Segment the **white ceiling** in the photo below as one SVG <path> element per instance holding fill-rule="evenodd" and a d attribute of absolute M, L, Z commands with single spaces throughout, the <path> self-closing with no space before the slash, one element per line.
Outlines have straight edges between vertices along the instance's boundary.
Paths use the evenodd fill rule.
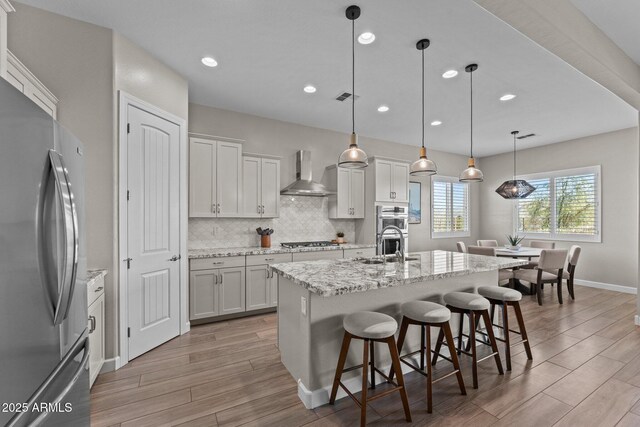
<path fill-rule="evenodd" d="M 483 156 L 509 151 L 511 147 L 511 130 L 537 133 L 537 137 L 522 141 L 522 148 L 541 145 L 638 125 L 636 111 L 621 100 L 469 0 L 408 0 L 402 1 L 368 0 L 361 3 L 362 15 L 356 22 L 356 34 L 369 30 L 377 34 L 374 44 L 356 46 L 356 131 L 362 135 L 409 144 L 420 145 L 420 52 L 414 47 L 417 40 L 427 37 L 433 42 L 426 52 L 427 73 L 427 124 L 436 119 L 444 122 L 440 127 L 427 127 L 427 147 L 450 152 L 468 154 L 469 130 L 469 80 L 463 66 L 476 61 L 480 68 L 474 73 L 475 111 L 475 155 Z M 350 105 L 333 100 L 340 92 L 350 89 L 350 24 L 343 12 L 352 0 L 277 0 L 194 0 L 177 2 L 172 0 L 23 0 L 28 4 L 115 29 L 187 77 L 189 81 L 191 102 L 317 127 L 350 132 Z M 199 61 L 205 55 L 213 56 L 220 63 L 217 68 L 205 68 Z M 440 75 L 451 67 L 461 71 L 457 78 L 445 80 Z M 319 89 L 314 95 L 304 94 L 302 87 L 311 83 Z M 518 94 L 514 101 L 502 102 L 497 99 L 507 92 Z M 391 111 L 382 114 L 376 111 L 380 104 L 387 104 Z"/>
<path fill-rule="evenodd" d="M 579 9 L 632 59 L 638 64 L 640 64 L 640 0 L 570 0 Z"/>

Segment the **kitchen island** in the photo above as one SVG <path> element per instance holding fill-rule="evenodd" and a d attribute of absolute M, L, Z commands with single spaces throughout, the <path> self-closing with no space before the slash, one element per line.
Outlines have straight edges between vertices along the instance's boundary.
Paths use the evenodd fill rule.
<path fill-rule="evenodd" d="M 426 300 L 442 303 L 443 294 L 454 291 L 474 291 L 479 286 L 498 286 L 498 269 L 522 266 L 526 261 L 443 251 L 430 251 L 411 254 L 407 261 L 378 263 L 379 260 L 356 258 L 274 264 L 269 267 L 278 275 L 278 344 L 283 364 L 298 382 L 298 395 L 308 409 L 327 404 L 343 335 L 342 320 L 345 315 L 358 311 L 378 311 L 392 316 L 400 323 L 401 318 L 400 307 L 405 301 Z M 348 355 L 347 367 L 361 363 L 362 342 L 353 341 Z M 406 338 L 404 350 L 412 351 L 420 347 L 419 328 L 410 328 Z M 379 345 L 376 349 L 376 366 L 385 371 L 390 364 L 388 350 Z M 343 381 L 349 388 L 359 389 L 359 370 L 344 374 Z"/>

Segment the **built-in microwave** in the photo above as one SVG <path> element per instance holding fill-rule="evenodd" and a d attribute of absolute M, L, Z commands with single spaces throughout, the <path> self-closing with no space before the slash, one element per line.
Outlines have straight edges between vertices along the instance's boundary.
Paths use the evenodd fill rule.
<path fill-rule="evenodd" d="M 376 219 L 377 223 L 376 228 L 376 234 L 379 235 L 385 227 L 390 225 L 398 227 L 404 234 L 408 234 L 408 207 L 404 206 L 376 206 Z M 387 233 L 391 234 L 390 229 Z"/>
<path fill-rule="evenodd" d="M 400 247 L 400 240 L 403 240 L 405 251 L 408 249 L 408 207 L 404 206 L 376 206 L 376 228 L 377 254 L 394 254 Z M 394 229 L 386 230 L 382 235 L 382 231 L 389 225 L 397 227 L 401 230 L 401 235 Z"/>

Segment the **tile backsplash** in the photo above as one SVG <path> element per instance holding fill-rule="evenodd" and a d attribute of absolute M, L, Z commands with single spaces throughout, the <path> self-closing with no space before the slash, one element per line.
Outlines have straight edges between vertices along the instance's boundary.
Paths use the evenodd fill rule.
<path fill-rule="evenodd" d="M 280 196 L 280 217 L 271 219 L 249 218 L 189 218 L 189 248 L 216 247 L 244 247 L 259 246 L 260 238 L 254 229 L 258 227 L 275 229 L 272 237 L 272 246 L 278 246 L 281 242 L 298 241 L 329 240 L 334 239 L 337 231 L 344 231 L 346 242 L 353 242 L 355 238 L 355 221 L 347 219 L 336 220 L 328 219 L 328 197 L 306 197 Z"/>

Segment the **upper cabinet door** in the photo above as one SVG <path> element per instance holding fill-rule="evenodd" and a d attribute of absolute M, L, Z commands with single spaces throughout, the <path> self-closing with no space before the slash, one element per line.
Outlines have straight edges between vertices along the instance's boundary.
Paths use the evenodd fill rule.
<path fill-rule="evenodd" d="M 392 186 L 393 168 L 394 163 L 390 161 L 375 159 L 375 187 L 376 201 L 381 202 L 390 202 L 394 201 L 392 192 L 394 191 Z"/>
<path fill-rule="evenodd" d="M 353 218 L 364 218 L 365 198 L 365 174 L 364 170 L 354 170 L 356 169 L 350 171 L 350 194 L 351 216 Z"/>
<path fill-rule="evenodd" d="M 261 167 L 262 159 L 258 157 L 251 157 L 245 156 L 243 159 L 243 192 L 242 196 L 243 212 L 243 216 L 248 217 L 261 217 Z"/>
<path fill-rule="evenodd" d="M 264 218 L 279 217 L 280 195 L 280 161 L 276 159 L 263 158 L 261 166 L 261 203 L 262 217 Z"/>
<path fill-rule="evenodd" d="M 409 171 L 410 168 L 408 164 L 398 163 L 393 163 L 392 191 L 393 195 L 393 202 L 408 202 L 408 193 Z"/>
<path fill-rule="evenodd" d="M 216 168 L 217 214 L 218 217 L 239 217 L 242 213 L 242 200 L 241 196 L 242 192 L 242 144 L 227 142 L 217 141 L 217 148 Z"/>
<path fill-rule="evenodd" d="M 336 218 L 351 218 L 351 194 L 350 196 L 351 188 L 351 174 L 349 169 L 337 167 L 337 179 L 336 210 Z"/>
<path fill-rule="evenodd" d="M 189 190 L 189 217 L 216 217 L 216 188 L 215 181 L 216 149 L 217 143 L 214 141 L 195 138 L 190 138 L 190 164 L 189 173 L 190 177 Z"/>

